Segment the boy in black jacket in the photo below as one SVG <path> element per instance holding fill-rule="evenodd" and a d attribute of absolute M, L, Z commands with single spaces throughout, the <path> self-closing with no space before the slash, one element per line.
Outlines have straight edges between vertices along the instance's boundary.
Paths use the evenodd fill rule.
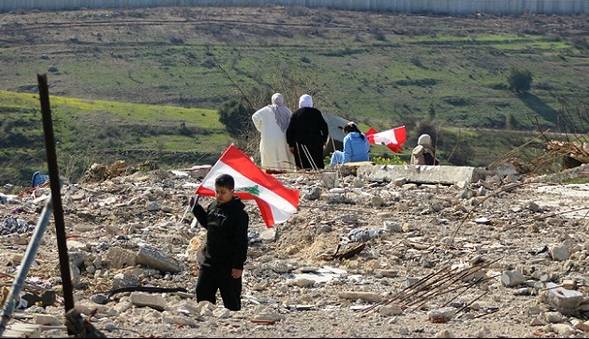
<path fill-rule="evenodd" d="M 245 206 L 238 197 L 234 195 L 234 178 L 225 174 L 219 176 L 215 181 L 216 201 L 210 204 L 206 210 L 195 202 L 192 211 L 200 224 L 207 229 L 206 246 L 204 250 L 204 262 L 201 266 L 196 291 L 197 301 L 209 301 L 214 304 L 216 303 L 216 293 L 219 288 L 225 308 L 234 311 L 240 310 L 241 305 L 242 276 L 244 263 L 247 256 L 249 215 L 244 211 Z"/>

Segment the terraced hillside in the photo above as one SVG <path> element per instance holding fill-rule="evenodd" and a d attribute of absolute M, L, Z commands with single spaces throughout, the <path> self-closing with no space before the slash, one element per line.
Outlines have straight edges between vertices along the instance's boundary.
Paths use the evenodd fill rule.
<path fill-rule="evenodd" d="M 218 121 L 218 113 L 213 110 L 175 107 L 171 106 L 124 103 L 98 100 L 93 101 L 51 96 L 52 108 L 54 116 L 59 159 L 61 164 L 62 174 L 68 177 L 76 177 L 93 162 L 105 162 L 120 159 L 140 162 L 150 160 L 163 166 L 187 164 L 199 161 L 213 161 L 218 151 L 227 145 L 229 138 L 222 126 Z M 38 95 L 0 91 L 0 160 L 1 166 L 0 183 L 24 183 L 35 170 L 46 170 L 44 143 Z"/>

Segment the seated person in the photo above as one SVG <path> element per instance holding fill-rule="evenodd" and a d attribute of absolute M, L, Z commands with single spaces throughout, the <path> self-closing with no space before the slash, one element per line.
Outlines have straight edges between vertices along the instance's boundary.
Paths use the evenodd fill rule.
<path fill-rule="evenodd" d="M 435 157 L 435 152 L 432 146 L 431 138 L 429 134 L 424 134 L 419 137 L 418 142 L 418 146 L 415 147 L 412 152 L 411 163 L 413 165 L 429 165 L 431 166 L 435 165 L 439 165 L 439 161 Z"/>
<path fill-rule="evenodd" d="M 369 160 L 370 145 L 365 135 L 360 131 L 355 123 L 350 122 L 343 128 L 346 135 L 343 141 L 343 151 L 335 151 L 332 155 L 331 162 L 331 166 L 353 162 L 360 162 Z"/>

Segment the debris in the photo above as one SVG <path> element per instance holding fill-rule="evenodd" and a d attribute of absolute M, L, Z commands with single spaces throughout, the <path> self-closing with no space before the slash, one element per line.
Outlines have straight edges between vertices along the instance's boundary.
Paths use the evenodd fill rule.
<path fill-rule="evenodd" d="M 550 250 L 550 254 L 553 260 L 558 261 L 565 261 L 569 259 L 571 253 L 569 248 L 566 244 L 562 246 L 556 246 L 551 248 Z"/>
<path fill-rule="evenodd" d="M 446 308 L 435 309 L 429 312 L 428 315 L 428 319 L 433 323 L 446 323 L 450 321 L 454 316 L 456 311 L 457 310 L 451 307 L 444 307 Z"/>
<path fill-rule="evenodd" d="M 157 295 L 140 292 L 132 292 L 130 298 L 130 300 L 133 305 L 140 307 L 149 307 L 159 311 L 162 311 L 166 309 L 167 304 L 165 300 L 161 295 Z"/>
<path fill-rule="evenodd" d="M 131 251 L 118 247 L 111 247 L 108 251 L 104 257 L 104 261 L 109 264 L 111 268 L 118 269 L 130 266 L 135 266 L 136 262 L 137 254 Z"/>
<path fill-rule="evenodd" d="M 546 285 L 547 291 L 543 296 L 545 302 L 549 304 L 561 313 L 565 315 L 575 315 L 584 298 L 583 294 L 577 291 L 565 289 L 553 283 L 548 282 Z"/>
<path fill-rule="evenodd" d="M 152 268 L 157 269 L 163 272 L 167 272 L 176 273 L 181 271 L 181 268 L 178 262 L 174 259 L 169 257 L 157 249 L 152 247 L 146 246 L 142 246 L 137 254 L 136 261 L 139 264 L 147 266 Z"/>
<path fill-rule="evenodd" d="M 383 301 L 384 299 L 381 295 L 376 293 L 370 292 L 360 292 L 351 291 L 347 292 L 343 292 L 339 293 L 339 297 L 343 299 L 351 300 L 355 301 L 356 300 L 361 300 L 367 302 L 373 303 L 377 303 Z"/>
<path fill-rule="evenodd" d="M 515 287 L 521 285 L 525 282 L 525 278 L 522 273 L 521 273 L 517 271 L 505 271 L 501 276 L 501 280 L 502 284 L 506 287 Z"/>

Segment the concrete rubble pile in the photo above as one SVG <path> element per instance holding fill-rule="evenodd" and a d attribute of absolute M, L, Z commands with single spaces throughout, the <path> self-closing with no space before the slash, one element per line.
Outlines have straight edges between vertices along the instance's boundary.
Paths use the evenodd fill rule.
<path fill-rule="evenodd" d="M 254 203 L 246 204 L 250 217 L 250 246 L 244 274 L 243 309 L 237 313 L 224 310 L 220 296 L 217 305 L 196 301 L 194 293 L 198 268 L 198 253 L 204 242 L 205 231 L 191 225 L 192 218 L 182 221 L 188 198 L 198 185 L 202 173 L 156 170 L 98 177 L 81 184 L 65 185 L 62 190 L 77 310 L 108 336 L 286 336 L 425 336 L 429 337 L 476 336 L 589 336 L 589 251 L 587 214 L 589 185 L 555 185 L 524 182 L 518 175 L 489 175 L 470 183 L 457 180 L 455 184 L 419 184 L 407 178 L 387 178 L 380 169 L 372 172 L 359 169 L 357 175 L 340 176 L 335 173 L 277 175 L 282 182 L 301 191 L 301 208 L 288 222 L 270 230 L 265 228 Z M 45 337 L 65 335 L 58 261 L 53 226 L 49 228 L 29 276 L 12 327 Z M 0 256 L 0 291 L 11 283 L 49 190 L 42 188 L 18 198 L 0 190 Z M 450 288 L 437 294 L 436 284 L 428 285 L 427 279 L 447 266 L 456 273 L 483 264 L 475 273 L 447 281 Z M 117 289 L 137 287 L 185 289 L 173 292 L 130 291 L 109 293 Z M 413 293 L 425 301 L 410 306 L 408 296 Z M 522 183 L 511 190 L 499 192 L 505 185 Z"/>

